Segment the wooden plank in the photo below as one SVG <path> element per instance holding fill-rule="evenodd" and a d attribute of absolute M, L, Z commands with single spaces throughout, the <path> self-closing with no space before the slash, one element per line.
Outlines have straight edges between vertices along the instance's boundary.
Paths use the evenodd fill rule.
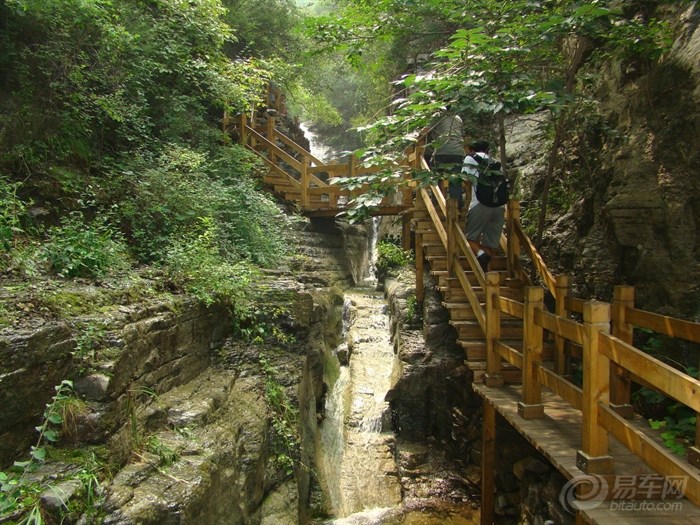
<path fill-rule="evenodd" d="M 447 244 L 447 235 L 443 225 L 427 192 L 425 188 L 421 188 L 420 191 L 423 196 L 423 199 L 426 204 L 426 208 L 432 220 L 434 229 L 438 234 L 443 245 L 446 246 Z"/>
<path fill-rule="evenodd" d="M 584 328 L 582 324 L 575 321 L 558 316 L 542 309 L 535 310 L 535 323 L 552 333 L 563 337 L 575 343 L 582 344 L 584 336 Z"/>
<path fill-rule="evenodd" d="M 544 290 L 539 287 L 526 287 L 525 292 L 523 325 L 524 323 L 523 342 L 523 359 L 522 363 L 523 379 L 523 405 L 531 409 L 534 404 L 539 406 L 536 414 L 532 416 L 525 415 L 524 409 L 520 411 L 523 417 L 542 417 L 542 406 L 541 385 L 537 373 L 537 368 L 542 364 L 543 330 L 534 320 L 537 311 L 543 308 L 543 298 Z"/>
<path fill-rule="evenodd" d="M 583 299 L 571 297 L 567 297 L 565 300 L 565 307 L 568 311 L 581 314 L 583 312 L 583 308 L 586 301 Z"/>
<path fill-rule="evenodd" d="M 581 412 L 570 406 L 567 402 L 548 392 L 543 392 L 543 401 L 548 409 L 543 417 L 538 419 L 524 419 L 518 416 L 517 404 L 520 399 L 520 388 L 513 386 L 497 388 L 489 388 L 484 385 L 474 384 L 473 389 L 479 395 L 487 399 L 504 419 L 530 443 L 567 479 L 571 479 L 586 476 L 577 466 L 573 451 L 580 447 Z M 657 512 L 632 513 L 632 518 L 628 519 L 629 510 L 610 510 L 610 502 L 601 502 L 598 508 L 581 511 L 577 523 L 593 523 L 603 525 L 617 524 L 668 525 L 699 523 L 700 509 L 687 499 L 683 499 L 682 516 L 670 513 L 662 515 Z M 610 444 L 611 453 L 615 456 L 615 474 L 602 476 L 611 488 L 619 477 L 631 478 L 657 475 L 650 468 L 612 436 Z M 690 521 L 681 521 L 687 516 Z"/>
<path fill-rule="evenodd" d="M 274 152 L 275 156 L 281 158 L 294 169 L 300 172 L 301 170 L 301 162 L 271 142 L 265 137 L 254 130 L 250 130 L 250 133 L 253 138 L 263 144 L 269 150 Z"/>
<path fill-rule="evenodd" d="M 463 231 L 460 230 L 456 240 L 458 253 L 462 255 L 466 260 L 467 264 L 467 269 L 471 270 L 472 274 L 477 278 L 478 284 L 484 290 L 486 282 L 484 274 L 474 252 L 469 245 Z"/>
<path fill-rule="evenodd" d="M 578 410 L 582 410 L 582 390 L 578 387 L 560 376 L 554 371 L 548 369 L 540 365 L 537 368 L 537 375 L 540 383 L 554 393 L 566 401 L 574 408 Z"/>
<path fill-rule="evenodd" d="M 584 307 L 584 325 L 583 348 L 584 352 L 583 367 L 585 371 L 583 375 L 582 400 L 582 441 L 581 450 L 578 454 L 580 461 L 587 473 L 592 474 L 609 473 L 613 467 L 608 448 L 609 440 L 607 431 L 598 423 L 599 402 L 608 402 L 609 369 L 609 359 L 599 351 L 600 341 L 599 334 L 610 330 L 610 304 L 590 300 Z"/>
<path fill-rule="evenodd" d="M 554 295 L 555 302 L 554 313 L 557 317 L 569 319 L 569 315 L 565 305 L 566 298 L 570 295 L 571 291 L 570 279 L 569 276 L 560 275 L 556 277 L 556 292 Z M 566 338 L 558 334 L 554 334 L 555 345 L 556 349 L 555 360 L 555 369 L 561 376 L 569 373 L 569 365 L 565 350 L 568 344 Z"/>
<path fill-rule="evenodd" d="M 481 302 L 463 269 L 458 267 L 454 268 L 456 276 L 458 278 L 476 318 L 484 331 L 486 330 L 485 308 L 482 308 Z"/>
<path fill-rule="evenodd" d="M 678 476 L 685 477 L 687 481 L 685 496 L 696 505 L 700 505 L 700 471 L 677 458 L 664 447 L 639 430 L 632 426 L 623 418 L 604 404 L 600 404 L 598 412 L 598 422 L 626 446 L 630 450 L 654 470 L 666 476 Z"/>
<path fill-rule="evenodd" d="M 499 299 L 498 304 L 500 311 L 507 314 L 517 318 L 522 319 L 524 315 L 524 306 L 522 302 L 512 299 L 501 296 Z"/>
<path fill-rule="evenodd" d="M 700 411 L 700 381 L 677 370 L 663 362 L 608 334 L 600 334 L 600 352 L 623 368 L 630 371 L 634 375 L 640 377 L 666 395 L 686 405 L 696 411 Z"/>
<path fill-rule="evenodd" d="M 522 370 L 523 366 L 523 353 L 511 346 L 506 344 L 501 341 L 496 341 L 494 345 L 496 351 L 499 356 L 517 368 Z"/>
<path fill-rule="evenodd" d="M 627 322 L 635 326 L 644 328 L 673 337 L 679 338 L 696 343 L 700 343 L 700 323 L 696 323 L 666 316 L 632 308 L 627 308 L 625 312 L 625 318 Z"/>

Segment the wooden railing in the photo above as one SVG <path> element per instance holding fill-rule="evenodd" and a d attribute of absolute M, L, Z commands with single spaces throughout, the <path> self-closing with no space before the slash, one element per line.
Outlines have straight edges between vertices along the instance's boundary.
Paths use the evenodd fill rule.
<path fill-rule="evenodd" d="M 554 276 L 521 225 L 519 203 L 513 200 L 507 205 L 506 226 L 500 244 L 506 256 L 506 272 L 483 272 L 464 234 L 454 199 L 445 199 L 444 189 L 436 184 L 419 188 L 405 184 L 411 169 L 429 169 L 423 157 L 424 139 L 420 139 L 406 154 L 406 172 L 397 178 L 402 210 L 411 207 L 423 217 L 427 217 L 446 254 L 448 276 L 459 284 L 486 338 L 486 386 L 496 388 L 504 386 L 501 370 L 504 361 L 522 372 L 522 389 L 518 412 L 525 419 L 542 418 L 547 408 L 543 402 L 543 389 L 548 389 L 582 413 L 581 448 L 577 452 L 577 466 L 586 473 L 612 474 L 615 459 L 609 455 L 609 434 L 660 474 L 667 476 L 684 476 L 687 480 L 685 496 L 700 506 L 700 417 L 694 445 L 690 447 L 687 460 L 674 456 L 653 437 L 632 424 L 631 385 L 637 383 L 700 412 L 700 381 L 633 347 L 633 328 L 641 328 L 700 344 L 700 324 L 638 310 L 634 306 L 634 288 L 626 286 L 616 286 L 612 304 L 571 297 L 569 276 Z M 333 179 L 369 173 L 374 170 L 358 167 L 352 157 L 348 163 L 324 164 L 276 129 L 274 117 L 269 116 L 264 132 L 251 126 L 242 115 L 238 124 L 242 142 L 253 151 L 262 152 L 270 169 L 291 191 L 299 193 L 301 205 L 307 209 L 341 209 L 364 190 L 349 191 L 332 184 Z M 502 315 L 523 320 L 522 346 L 518 350 L 500 338 Z M 416 231 L 416 299 L 423 301 L 423 233 Z M 515 283 L 524 287 L 523 302 L 502 295 L 501 288 Z M 583 373 L 580 387 L 572 382 L 569 363 L 579 359 Z M 553 363 L 545 363 L 542 355 L 546 340 L 554 345 Z M 554 305 L 552 312 L 545 308 L 544 294 L 549 293 Z M 529 259 L 533 273 L 532 278 L 524 269 L 522 255 Z M 486 293 L 483 307 L 478 293 L 479 288 Z M 328 182 L 318 177 L 322 172 L 328 176 Z"/>
<path fill-rule="evenodd" d="M 352 200 L 367 192 L 367 187 L 361 186 L 351 191 L 335 183 L 339 178 L 354 178 L 382 171 L 377 167 L 365 167 L 359 164 L 355 156 L 350 154 L 348 162 L 338 162 L 324 163 L 279 130 L 276 125 L 276 118 L 271 114 L 265 115 L 265 126 L 257 126 L 255 114 L 250 121 L 244 113 L 237 117 L 237 125 L 240 142 L 251 150 L 259 154 L 269 168 L 276 190 L 283 194 L 287 200 L 296 202 L 306 214 L 321 214 L 325 211 L 334 214 L 351 208 Z M 412 206 L 413 196 L 413 189 L 410 183 L 410 172 L 397 168 L 395 178 L 396 191 L 390 196 L 385 197 L 377 206 L 375 212 L 379 214 L 391 215 L 399 214 Z"/>
<path fill-rule="evenodd" d="M 645 432 L 632 423 L 631 384 L 639 383 L 700 413 L 700 381 L 662 362 L 632 345 L 634 327 L 700 344 L 700 324 L 639 310 L 634 307 L 634 288 L 627 286 L 615 286 L 613 302 L 588 301 L 571 297 L 569 276 L 554 276 L 520 224 L 518 201 L 511 201 L 507 208 L 505 233 L 500 243 L 506 255 L 507 271 L 483 273 L 460 225 L 454 199 L 445 199 L 442 189 L 434 185 L 418 190 L 415 208 L 429 218 L 446 253 L 448 276 L 459 283 L 486 338 L 486 386 L 497 388 L 504 385 L 501 370 L 504 361 L 522 372 L 521 401 L 518 406 L 520 416 L 527 419 L 544 417 L 543 389 L 548 389 L 582 413 L 581 448 L 577 452 L 577 466 L 586 473 L 605 474 L 613 472 L 614 458 L 609 455 L 609 435 L 613 435 L 618 441 L 653 469 L 664 476 L 684 476 L 687 481 L 685 497 L 700 505 L 700 417 L 698 421 L 694 446 L 690 446 L 687 459 L 676 456 L 649 432 Z M 523 319 L 523 337 L 520 351 L 500 338 L 502 315 Z M 503 296 L 500 289 L 509 279 L 525 285 L 523 302 Z M 570 364 L 572 360 L 579 360 L 583 378 L 580 386 L 572 382 Z M 422 257 L 417 255 L 417 299 L 422 301 Z M 554 346 L 553 363 L 546 363 L 542 357 L 546 341 Z M 528 258 L 534 273 L 532 278 L 523 270 L 522 255 Z M 553 312 L 545 307 L 544 293 L 552 294 Z M 416 234 L 416 254 L 422 254 L 422 235 Z M 479 288 L 485 291 L 485 305 L 480 302 L 477 293 Z M 542 286 L 533 286 L 534 281 L 542 282 Z"/>
<path fill-rule="evenodd" d="M 675 456 L 651 435 L 644 432 L 631 422 L 630 383 L 636 382 L 684 405 L 696 412 L 700 411 L 700 381 L 632 346 L 633 326 L 698 343 L 700 339 L 700 324 L 672 318 L 635 309 L 632 304 L 633 287 L 616 286 L 614 303 L 569 299 L 564 302 L 570 309 L 559 315 L 545 310 L 542 287 L 526 286 L 523 303 L 500 297 L 498 273 L 488 273 L 486 280 L 486 295 L 495 299 L 486 303 L 487 328 L 503 312 L 522 319 L 524 327 L 522 352 L 498 341 L 498 328 L 487 330 L 487 368 L 493 376 L 489 386 L 503 385 L 497 379 L 502 360 L 522 370 L 522 400 L 518 407 L 519 414 L 525 419 L 543 417 L 546 407 L 542 401 L 542 388 L 546 388 L 582 412 L 581 448 L 577 453 L 577 464 L 583 472 L 599 474 L 613 473 L 614 458 L 609 455 L 609 434 L 614 435 L 618 441 L 656 471 L 665 476 L 683 476 L 687 481 L 685 496 L 696 504 L 700 504 L 700 473 L 697 468 L 700 455 L 700 431 L 696 432 L 695 446 L 690 447 L 687 461 Z M 547 366 L 541 358 L 546 333 L 581 347 L 582 383 L 580 387 L 572 383 L 570 378 Z M 582 313 L 583 322 L 570 319 L 569 312 Z"/>

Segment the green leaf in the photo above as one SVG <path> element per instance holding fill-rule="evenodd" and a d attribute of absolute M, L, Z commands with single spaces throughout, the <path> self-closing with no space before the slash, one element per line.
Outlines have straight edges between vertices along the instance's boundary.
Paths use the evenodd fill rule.
<path fill-rule="evenodd" d="M 60 424 L 64 421 L 61 415 L 57 413 L 53 413 L 48 415 L 47 419 L 50 423 L 55 424 Z"/>
<path fill-rule="evenodd" d="M 59 433 L 57 431 L 48 429 L 50 430 L 45 430 L 44 437 L 45 439 L 51 442 L 55 442 L 58 441 L 59 437 Z"/>
<path fill-rule="evenodd" d="M 42 447 L 32 447 L 32 449 L 30 455 L 35 459 L 42 462 L 45 460 L 46 456 L 46 449 Z"/>

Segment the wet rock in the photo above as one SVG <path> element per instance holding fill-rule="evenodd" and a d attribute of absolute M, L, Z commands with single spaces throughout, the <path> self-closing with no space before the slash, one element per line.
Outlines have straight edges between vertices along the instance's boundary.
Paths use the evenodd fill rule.
<path fill-rule="evenodd" d="M 71 498 L 82 488 L 82 483 L 78 480 L 67 480 L 49 488 L 40 495 L 40 501 L 42 508 L 52 515 L 59 515 L 62 511 L 67 510 Z"/>
<path fill-rule="evenodd" d="M 298 525 L 298 497 L 296 485 L 292 482 L 287 482 L 276 489 L 266 497 L 262 504 L 260 513 L 261 517 L 260 525 Z"/>
<path fill-rule="evenodd" d="M 81 378 L 74 382 L 74 390 L 80 395 L 89 400 L 98 401 L 104 400 L 107 396 L 110 382 L 110 378 L 103 374 L 91 374 L 91 375 Z"/>

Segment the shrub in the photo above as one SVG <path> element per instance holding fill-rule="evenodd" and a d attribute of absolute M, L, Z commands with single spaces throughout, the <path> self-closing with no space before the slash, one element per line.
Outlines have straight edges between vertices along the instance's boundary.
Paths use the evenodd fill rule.
<path fill-rule="evenodd" d="M 28 205 L 17 197 L 17 191 L 20 185 L 17 183 L 12 183 L 4 177 L 0 175 L 0 245 L 4 250 L 8 250 L 12 247 L 12 242 L 18 234 L 24 233 L 23 224 L 26 218 L 26 206 Z"/>
<path fill-rule="evenodd" d="M 394 243 L 389 241 L 381 241 L 377 243 L 377 250 L 376 273 L 379 278 L 383 278 L 390 268 L 397 268 L 412 263 L 413 257 L 411 251 L 404 251 L 401 247 Z"/>
<path fill-rule="evenodd" d="M 182 237 L 178 242 L 173 243 L 168 252 L 167 270 L 173 281 L 207 305 L 219 302 L 230 306 L 236 317 L 247 317 L 251 297 L 251 284 L 257 273 L 254 267 L 245 261 L 232 262 L 223 257 L 218 248 L 217 242 L 218 230 L 211 218 L 200 218 L 200 231 Z"/>
<path fill-rule="evenodd" d="M 96 220 L 91 223 L 84 222 L 81 212 L 73 212 L 62 220 L 60 227 L 54 227 L 49 230 L 48 240 L 41 249 L 42 257 L 48 264 L 51 270 L 62 277 L 100 277 L 111 271 L 123 269 L 128 266 L 128 258 L 126 246 L 120 234 L 104 221 Z"/>
<path fill-rule="evenodd" d="M 188 148 L 172 144 L 154 161 L 145 156 L 134 160 L 121 176 L 128 179 L 123 186 L 132 188 L 126 196 L 116 196 L 116 200 L 122 200 L 117 209 L 121 220 L 138 258 L 143 262 L 163 261 L 172 244 L 181 242 L 182 232 L 198 231 L 200 219 L 204 218 L 216 225 L 215 241 L 221 251 L 231 260 L 246 259 L 256 264 L 272 267 L 286 250 L 281 231 L 281 213 L 269 196 L 261 193 L 251 174 L 257 163 L 240 147 L 227 147 L 204 154 Z"/>

